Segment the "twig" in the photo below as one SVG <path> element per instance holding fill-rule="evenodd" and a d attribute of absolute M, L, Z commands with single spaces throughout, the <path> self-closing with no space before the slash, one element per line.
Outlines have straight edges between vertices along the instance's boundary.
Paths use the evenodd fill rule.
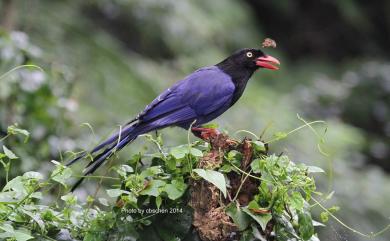
<path fill-rule="evenodd" d="M 248 177 L 249 177 L 251 172 L 253 171 L 251 170 L 246 174 L 244 174 L 245 176 L 241 182 L 239 188 L 238 188 L 234 197 L 232 201 L 233 202 L 237 199 L 243 185 L 246 181 Z"/>

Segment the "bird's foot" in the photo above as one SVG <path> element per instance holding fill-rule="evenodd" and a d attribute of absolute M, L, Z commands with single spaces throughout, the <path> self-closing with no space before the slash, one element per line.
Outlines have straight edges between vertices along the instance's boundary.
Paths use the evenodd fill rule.
<path fill-rule="evenodd" d="M 235 146 L 239 145 L 239 142 L 235 140 L 231 139 L 227 139 L 226 142 L 229 146 Z"/>
<path fill-rule="evenodd" d="M 217 129 L 211 128 L 210 128 L 192 127 L 191 130 L 193 134 L 199 138 L 203 139 L 204 140 L 209 140 L 213 138 L 214 138 L 220 134 L 221 134 Z"/>

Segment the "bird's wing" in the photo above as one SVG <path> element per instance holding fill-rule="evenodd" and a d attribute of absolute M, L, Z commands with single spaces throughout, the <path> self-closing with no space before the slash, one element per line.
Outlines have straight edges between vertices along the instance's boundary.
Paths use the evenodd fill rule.
<path fill-rule="evenodd" d="M 147 106 L 143 112 L 138 117 L 138 123 L 153 123 L 162 126 L 176 124 L 185 121 L 194 120 L 198 118 L 212 113 L 222 108 L 228 108 L 231 102 L 235 87 L 231 80 L 230 76 L 226 74 L 216 67 L 213 66 L 200 69 L 178 82 L 169 89 L 164 92 Z"/>
<path fill-rule="evenodd" d="M 186 93 L 183 97 L 183 102 L 188 103 L 198 116 L 203 116 L 208 115 L 223 108 L 227 108 L 230 107 L 231 101 L 235 90 L 235 86 L 232 81 L 230 76 L 225 73 L 217 67 L 214 66 L 201 69 L 194 73 L 194 76 L 191 81 L 188 85 Z"/>
<path fill-rule="evenodd" d="M 146 115 L 155 107 L 163 102 L 166 102 L 169 98 L 173 97 L 174 93 L 175 92 L 171 90 L 175 90 L 175 84 L 173 87 L 169 88 L 163 92 L 157 97 L 149 104 L 148 104 L 142 112 L 137 115 L 137 117 L 128 122 L 126 125 L 131 124 L 137 121 L 142 120 L 143 120 Z"/>
<path fill-rule="evenodd" d="M 170 88 L 166 90 L 155 99 L 137 116 L 136 120 L 140 123 L 146 123 L 162 117 L 179 110 L 186 106 L 180 102 L 180 94 L 177 90 L 176 84 Z"/>

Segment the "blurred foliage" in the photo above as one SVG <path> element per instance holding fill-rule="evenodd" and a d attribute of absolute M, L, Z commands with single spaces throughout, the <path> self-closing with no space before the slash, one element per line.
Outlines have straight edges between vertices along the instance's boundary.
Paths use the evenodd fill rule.
<path fill-rule="evenodd" d="M 306 0 L 284 1 L 246 0 L 251 6 L 255 14 L 257 21 L 263 28 L 266 34 L 274 37 L 279 43 L 280 48 L 294 60 L 300 60 L 303 56 L 311 58 L 325 59 L 337 62 L 363 56 L 373 59 L 390 57 L 390 19 L 387 13 L 390 8 L 390 2 L 386 0 L 378 0 L 373 2 L 361 0 L 352 0 L 336 1 L 320 0 L 314 1 Z"/>
<path fill-rule="evenodd" d="M 351 69 L 344 73 L 339 80 L 323 75 L 315 77 L 313 83 L 310 85 L 297 89 L 296 94 L 301 97 L 302 105 L 302 109 L 309 115 L 314 118 L 338 118 L 361 129 L 364 137 L 363 155 L 357 161 L 380 165 L 387 171 L 390 171 L 390 150 L 388 147 L 390 144 L 390 65 L 386 63 L 370 62 L 366 62 L 360 67 L 355 69 Z"/>
<path fill-rule="evenodd" d="M 68 97 L 72 87 L 72 75 L 67 71 L 65 66 L 42 66 L 47 72 L 32 64 L 38 62 L 42 63 L 42 53 L 41 49 L 30 42 L 28 36 L 22 32 L 12 32 L 8 34 L 4 32 L 0 36 L 0 72 L 5 74 L 1 75 L 0 102 L 0 128 L 4 134 L 7 132 L 7 126 L 16 123 L 25 128 L 30 128 L 32 131 L 30 138 L 32 144 L 22 149 L 15 150 L 25 159 L 13 168 L 11 173 L 14 175 L 21 171 L 25 171 L 37 168 L 41 165 L 40 161 L 48 159 L 48 157 L 57 158 L 60 151 L 74 148 L 73 141 L 62 136 L 64 132 L 73 124 L 69 113 L 77 110 L 77 103 Z M 23 139 L 7 142 L 8 145 L 12 146 L 17 142 L 23 141 Z"/>
<path fill-rule="evenodd" d="M 328 177 L 318 180 L 319 190 L 335 190 L 334 202 L 343 207 L 340 213 L 343 220 L 366 233 L 378 230 L 389 222 L 390 178 L 382 167 L 389 171 L 388 65 L 390 20 L 387 13 L 389 2 L 385 0 L 373 1 L 350 0 L 344 1 L 265 1 L 261 0 L 233 1 L 114 0 L 62 1 L 40 0 L 2 0 L 0 6 L 2 14 L 0 20 L 6 30 L 1 33 L 1 46 L 17 46 L 21 39 L 28 39 L 23 47 L 15 47 L 9 58 L 14 60 L 5 65 L 4 55 L 0 56 L 1 75 L 20 64 L 35 64 L 42 67 L 45 73 L 33 68 L 20 69 L 1 79 L 0 96 L 11 85 L 13 89 L 11 103 L 17 111 L 10 109 L 1 98 L 0 113 L 2 131 L 6 133 L 5 127 L 15 122 L 31 131 L 31 151 L 24 148 L 19 149 L 12 143 L 5 144 L 18 155 L 23 163 L 12 168 L 15 173 L 40 166 L 44 170 L 50 167 L 43 165 L 63 151 L 89 148 L 98 142 L 89 129 L 78 126 L 86 122 L 93 126 L 97 136 L 104 136 L 136 114 L 159 93 L 174 82 L 199 67 L 214 64 L 238 48 L 259 46 L 265 36 L 276 40 L 279 48 L 266 51 L 282 61 L 282 69 L 278 72 L 259 71 L 252 79 L 242 99 L 217 121 L 222 128 L 232 132 L 239 128 L 253 130 L 259 135 L 266 129 L 264 138 L 271 139 L 270 133 L 292 129 L 302 124 L 295 114 L 314 119 L 325 119 L 328 124 L 325 149 L 329 156 L 323 156 L 313 148 L 318 141 L 308 129 L 298 132 L 286 139 L 272 145 L 274 152 L 288 153 L 291 158 L 320 166 L 326 171 Z M 345 240 L 367 240 L 331 223 L 330 229 L 319 230 L 319 237 L 334 241 Z M 186 132 L 176 129 L 168 129 L 164 131 L 167 147 L 187 140 Z M 30 86 L 38 76 L 44 76 L 36 96 L 22 88 L 21 82 Z M 128 152 L 138 152 L 145 141 L 141 138 L 123 152 L 128 158 Z M 87 182 L 84 190 L 80 190 L 80 196 L 85 199 L 92 184 Z M 390 237 L 388 232 L 372 240 L 387 241 Z M 32 99 L 31 111 L 24 110 L 27 98 Z M 42 128 L 48 131 L 42 136 L 35 136 Z M 11 122 L 4 112 L 14 112 Z M 70 103 L 78 108 L 71 111 L 66 106 Z M 42 111 L 54 108 L 53 112 Z"/>

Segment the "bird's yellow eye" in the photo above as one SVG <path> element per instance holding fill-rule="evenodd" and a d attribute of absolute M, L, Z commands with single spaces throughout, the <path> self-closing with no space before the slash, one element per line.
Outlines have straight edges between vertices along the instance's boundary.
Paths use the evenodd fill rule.
<path fill-rule="evenodd" d="M 246 55 L 247 57 L 251 58 L 253 55 L 253 53 L 251 52 L 247 52 Z"/>

